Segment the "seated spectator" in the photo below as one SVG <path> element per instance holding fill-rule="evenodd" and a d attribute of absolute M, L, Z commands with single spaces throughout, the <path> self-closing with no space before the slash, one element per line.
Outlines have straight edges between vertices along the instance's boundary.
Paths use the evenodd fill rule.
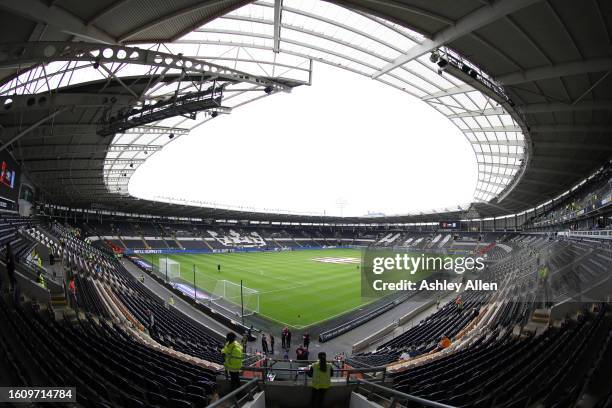
<path fill-rule="evenodd" d="M 455 304 L 458 309 L 461 310 L 463 309 L 463 302 L 461 296 L 462 295 L 458 295 L 455 301 Z"/>
<path fill-rule="evenodd" d="M 450 339 L 450 338 L 445 335 L 443 335 L 439 340 L 437 349 L 438 351 L 441 350 L 448 348 L 451 344 L 452 343 Z"/>

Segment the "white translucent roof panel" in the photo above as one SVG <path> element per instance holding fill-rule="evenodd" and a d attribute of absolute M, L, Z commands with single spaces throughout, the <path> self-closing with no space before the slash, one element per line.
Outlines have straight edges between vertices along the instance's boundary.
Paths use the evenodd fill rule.
<path fill-rule="evenodd" d="M 379 76 L 375 75 L 386 65 L 425 40 L 424 36 L 407 28 L 360 11 L 352 11 L 327 2 L 312 0 L 283 0 L 279 21 L 275 21 L 275 3 L 271 1 L 256 1 L 222 16 L 170 43 L 158 44 L 140 44 L 140 48 L 157 50 L 199 59 L 264 77 L 285 78 L 310 84 L 312 60 L 346 69 L 358 74 L 374 78 L 382 84 L 396 88 L 428 104 L 452 121 L 463 133 L 472 146 L 478 163 L 478 181 L 474 196 L 476 201 L 488 201 L 509 190 L 527 159 L 527 143 L 516 121 L 495 100 L 439 69 L 427 53 Z M 195 121 L 179 117 L 164 120 L 131 132 L 114 136 L 113 145 L 153 146 L 152 150 L 131 151 L 119 148 L 110 151 L 105 169 L 108 178 L 115 185 L 117 176 L 129 178 L 129 172 L 141 162 L 129 163 L 129 159 L 145 159 L 169 142 L 212 119 L 211 114 L 199 114 Z M 46 80 L 40 80 L 41 66 L 0 88 L 0 94 L 44 92 L 49 85 L 54 87 L 105 78 L 107 74 L 88 63 L 54 62 L 46 66 Z M 243 83 L 226 87 L 222 106 L 230 110 L 267 96 L 262 88 Z M 152 74 L 151 67 L 113 64 L 107 64 L 106 68 L 112 70 L 118 76 Z M 170 85 L 159 85 L 145 96 L 153 101 L 172 94 L 177 87 Z M 453 50 L 445 48 L 440 51 L 477 71 L 484 78 L 491 80 L 489 76 Z M 279 26 L 280 36 L 275 37 L 275 25 Z M 184 92 L 195 89 L 185 86 Z M 177 69 L 168 73 L 180 73 Z"/>

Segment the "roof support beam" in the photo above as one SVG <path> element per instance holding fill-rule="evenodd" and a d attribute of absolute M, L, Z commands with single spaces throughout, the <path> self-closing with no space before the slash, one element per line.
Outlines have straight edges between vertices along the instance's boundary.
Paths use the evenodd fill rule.
<path fill-rule="evenodd" d="M 484 184 L 492 185 L 496 187 L 499 187 L 504 188 L 508 185 L 496 182 L 490 181 L 479 180 L 479 182 L 481 182 Z"/>
<path fill-rule="evenodd" d="M 77 17 L 58 7 L 50 6 L 46 6 L 44 2 L 33 0 L 5 0 L 0 3 L 0 8 L 8 10 L 12 12 L 23 16 L 31 20 L 38 21 L 56 28 L 67 34 L 78 37 L 83 40 L 104 43 L 117 43 L 116 39 L 103 31 L 91 25 L 88 25 Z"/>
<path fill-rule="evenodd" d="M 108 63 L 131 64 L 158 68 L 179 69 L 190 75 L 198 75 L 203 82 L 213 77 L 219 80 L 247 83 L 262 87 L 272 87 L 271 91 L 290 91 L 291 85 L 230 68 L 197 59 L 156 51 L 113 45 L 105 45 L 81 42 L 77 48 L 70 42 L 29 42 L 4 45 L 0 58 L 0 68 L 17 67 L 27 64 L 49 63 L 56 61 L 84 61 L 88 63 L 96 62 L 101 66 Z M 123 58 L 119 57 L 123 54 Z"/>
<path fill-rule="evenodd" d="M 94 24 L 97 20 L 110 13 L 116 10 L 120 7 L 125 4 L 131 0 L 117 0 L 102 10 L 96 15 L 89 19 L 90 20 L 86 23 L 89 25 Z"/>
<path fill-rule="evenodd" d="M 493 168 L 493 167 L 510 169 L 515 170 L 519 170 L 521 166 L 516 164 L 499 163 L 479 162 L 478 163 L 479 167 L 482 166 L 489 166 Z M 492 174 L 492 173 L 485 170 L 481 172 L 486 175 L 488 174 Z"/>
<path fill-rule="evenodd" d="M 496 172 L 485 172 L 487 173 L 483 173 L 487 176 L 503 178 L 507 179 L 511 179 L 515 177 L 515 175 L 498 173 Z M 489 182 L 487 181 L 483 179 L 484 180 L 478 180 L 484 182 Z"/>
<path fill-rule="evenodd" d="M 46 157 L 42 157 L 24 158 L 22 161 L 30 163 L 40 162 L 45 163 L 53 163 L 61 161 L 69 161 L 73 162 L 77 161 L 96 162 L 105 162 L 105 164 L 136 164 L 143 163 L 145 159 L 114 158 L 107 159 L 106 157 L 93 158 L 89 157 L 72 157 L 68 156 L 66 157 L 58 157 L 52 158 Z"/>
<path fill-rule="evenodd" d="M 480 156 L 488 157 L 509 158 L 520 159 L 524 159 L 524 154 L 522 153 L 499 152 L 476 152 L 477 157 Z"/>
<path fill-rule="evenodd" d="M 473 128 L 467 129 L 463 129 L 461 130 L 465 133 L 480 132 L 520 132 L 523 130 L 518 126 L 492 126 L 490 127 Z"/>
<path fill-rule="evenodd" d="M 441 91 L 428 95 L 422 97 L 421 100 L 426 101 L 432 99 L 437 99 L 442 97 L 455 95 L 457 94 L 461 94 L 469 92 L 474 91 L 474 89 L 470 84 L 465 84 L 460 86 L 451 88 Z"/>
<path fill-rule="evenodd" d="M 442 30 L 434 35 L 432 39 L 427 39 L 422 43 L 409 49 L 405 54 L 398 57 L 392 62 L 386 65 L 379 71 L 372 75 L 373 78 L 377 78 L 382 75 L 435 49 L 475 31 L 506 16 L 540 1 L 541 0 L 499 0 L 491 5 L 481 7 L 457 21 L 456 24 Z"/>
<path fill-rule="evenodd" d="M 276 53 L 280 52 L 280 34 L 281 30 L 282 12 L 282 0 L 275 0 L 274 3 L 274 40 L 273 51 Z"/>
<path fill-rule="evenodd" d="M 493 140 L 489 141 L 489 140 L 485 141 L 477 140 L 472 140 L 469 142 L 473 144 L 473 145 L 486 146 L 511 146 L 524 147 L 525 145 L 525 141 L 523 140 Z"/>
<path fill-rule="evenodd" d="M 64 108 L 59 109 L 48 115 L 37 122 L 33 124 L 12 138 L 12 139 L 0 146 L 0 152 L 4 150 L 15 142 L 20 139 L 31 131 L 35 129 L 42 124 L 54 118 L 54 117 L 68 109 L 68 108 L 64 107 Z"/>
<path fill-rule="evenodd" d="M 161 145 L 152 145 L 130 144 L 113 144 L 108 147 L 107 152 L 156 152 L 162 149 L 164 147 Z"/>
<path fill-rule="evenodd" d="M 157 126 L 149 125 L 140 126 L 128 129 L 125 130 L 124 134 L 161 134 L 172 133 L 176 135 L 185 135 L 189 133 L 189 129 L 172 127 Z"/>
<path fill-rule="evenodd" d="M 492 108 L 481 110 L 467 111 L 460 113 L 449 115 L 446 117 L 450 119 L 468 117 L 489 116 L 494 116 L 508 114 L 503 108 L 499 107 L 497 108 Z"/>
<path fill-rule="evenodd" d="M 497 77 L 496 80 L 503 85 L 512 85 L 541 80 L 568 76 L 596 72 L 602 72 L 612 70 L 612 58 L 601 58 L 582 61 L 577 61 L 539 67 L 523 71 L 515 72 Z"/>

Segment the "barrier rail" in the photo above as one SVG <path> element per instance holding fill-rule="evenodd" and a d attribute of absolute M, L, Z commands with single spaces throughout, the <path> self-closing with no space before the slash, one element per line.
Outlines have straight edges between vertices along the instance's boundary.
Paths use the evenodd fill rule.
<path fill-rule="evenodd" d="M 303 383 L 304 385 L 308 385 L 307 367 L 318 360 L 268 360 L 266 359 L 263 366 L 257 367 L 242 367 L 240 371 L 253 373 L 262 375 L 260 379 L 264 385 L 269 379 L 268 375 L 272 373 L 281 373 L 290 374 L 295 384 Z M 346 384 L 349 384 L 353 375 L 368 375 L 372 378 L 376 378 L 378 373 L 378 380 L 383 383 L 386 379 L 387 366 L 378 366 L 380 367 L 360 368 L 340 368 L 334 367 L 334 372 L 341 374 L 335 378 L 346 378 Z M 305 364 L 297 368 L 276 368 L 272 365 L 267 365 L 268 361 L 277 362 L 284 362 L 292 364 Z M 300 374 L 304 374 L 304 380 L 297 380 Z M 329 361 L 330 365 L 336 361 Z"/>
<path fill-rule="evenodd" d="M 407 402 L 417 403 L 425 407 L 440 408 L 455 408 L 453 406 L 429 400 L 401 392 L 385 386 L 369 381 L 358 379 L 351 382 L 347 381 L 346 386 L 356 385 L 355 392 L 359 393 L 370 400 L 377 398 L 378 399 L 386 402 L 386 406 L 390 408 L 395 408 L 399 404 Z M 254 378 L 244 384 L 235 390 L 209 405 L 208 408 L 227 407 L 239 407 L 248 401 L 252 401 L 256 393 L 263 390 L 263 386 L 265 386 L 265 380 Z"/>
<path fill-rule="evenodd" d="M 259 379 L 255 378 L 233 391 L 216 401 L 207 406 L 208 408 L 225 407 L 240 407 L 241 403 L 252 400 L 255 393 L 255 390 L 259 391 Z M 245 395 L 241 397 L 238 396 L 243 393 L 245 393 Z"/>
<path fill-rule="evenodd" d="M 362 387 L 366 393 L 361 394 L 372 400 L 375 396 L 387 402 L 386 407 L 393 408 L 397 406 L 397 404 L 404 402 L 414 402 L 427 407 L 440 408 L 456 408 L 452 406 L 425 399 L 408 394 L 365 380 L 356 380 L 357 387 L 354 391 L 358 393 Z M 387 395 L 388 397 L 381 395 L 382 394 Z M 375 391 L 379 391 L 378 395 Z"/>

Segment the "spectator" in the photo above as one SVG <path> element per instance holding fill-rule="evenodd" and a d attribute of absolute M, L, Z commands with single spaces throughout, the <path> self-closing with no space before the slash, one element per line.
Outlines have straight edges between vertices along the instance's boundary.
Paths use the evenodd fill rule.
<path fill-rule="evenodd" d="M 274 348 L 275 340 L 273 334 L 270 334 L 270 350 L 271 354 L 274 354 Z"/>
<path fill-rule="evenodd" d="M 286 349 L 286 339 L 288 328 L 286 327 L 284 327 L 281 332 L 281 338 L 282 348 L 285 349 Z"/>
<path fill-rule="evenodd" d="M 290 330 L 288 329 L 287 328 L 286 341 L 286 348 L 289 349 L 291 348 L 291 336 L 292 334 Z"/>
<path fill-rule="evenodd" d="M 9 291 L 15 291 L 16 282 L 15 275 L 15 258 L 10 243 L 7 243 L 6 246 L 6 254 L 5 252 L 7 272 L 9 284 Z"/>
<path fill-rule="evenodd" d="M 296 359 L 299 360 L 308 360 L 308 357 L 309 353 L 307 349 L 305 349 L 301 344 L 296 350 Z"/>
<path fill-rule="evenodd" d="M 73 275 L 70 280 L 69 285 L 70 300 L 72 308 L 76 310 L 78 307 L 76 293 L 76 285 L 75 278 Z"/>
<path fill-rule="evenodd" d="M 175 300 L 173 295 L 170 295 L 169 299 L 168 300 L 168 304 L 171 308 L 172 307 L 175 305 Z"/>
<path fill-rule="evenodd" d="M 156 331 L 154 315 L 150 309 L 147 309 L 145 313 L 148 319 L 148 326 L 149 334 L 152 338 L 153 337 Z"/>
<path fill-rule="evenodd" d="M 411 346 L 408 350 L 408 354 L 409 354 L 411 358 L 415 357 L 420 355 L 421 353 L 415 346 Z"/>
<path fill-rule="evenodd" d="M 461 296 L 462 295 L 458 295 L 455 301 L 455 302 L 457 309 L 462 310 L 463 310 L 463 302 Z"/>
<path fill-rule="evenodd" d="M 265 333 L 262 333 L 261 341 L 262 345 L 262 349 L 263 353 L 267 355 L 269 351 L 268 348 L 268 343 L 267 338 Z"/>
<path fill-rule="evenodd" d="M 243 348 L 236 340 L 236 334 L 230 331 L 226 336 L 226 342 L 224 347 L 222 348 L 221 353 L 224 359 L 224 365 L 226 372 L 230 378 L 230 385 L 232 391 L 240 387 L 240 369 L 242 365 L 243 357 Z"/>
<path fill-rule="evenodd" d="M 248 335 L 244 335 L 242 338 L 242 344 L 243 350 L 245 353 L 247 349 L 248 339 Z"/>
<path fill-rule="evenodd" d="M 310 348 L 309 347 L 310 339 L 309 333 L 305 332 L 303 335 L 303 344 L 306 349 Z"/>
<path fill-rule="evenodd" d="M 312 378 L 312 382 L 311 407 L 318 408 L 323 407 L 323 403 L 326 391 L 331 387 L 331 378 L 333 375 L 333 370 L 332 365 L 327 363 L 326 359 L 326 355 L 323 351 L 318 354 L 318 361 L 312 364 L 308 372 L 308 376 Z"/>
<path fill-rule="evenodd" d="M 445 335 L 443 335 L 439 340 L 437 349 L 438 351 L 441 350 L 448 348 L 451 344 L 451 342 L 450 338 Z"/>

